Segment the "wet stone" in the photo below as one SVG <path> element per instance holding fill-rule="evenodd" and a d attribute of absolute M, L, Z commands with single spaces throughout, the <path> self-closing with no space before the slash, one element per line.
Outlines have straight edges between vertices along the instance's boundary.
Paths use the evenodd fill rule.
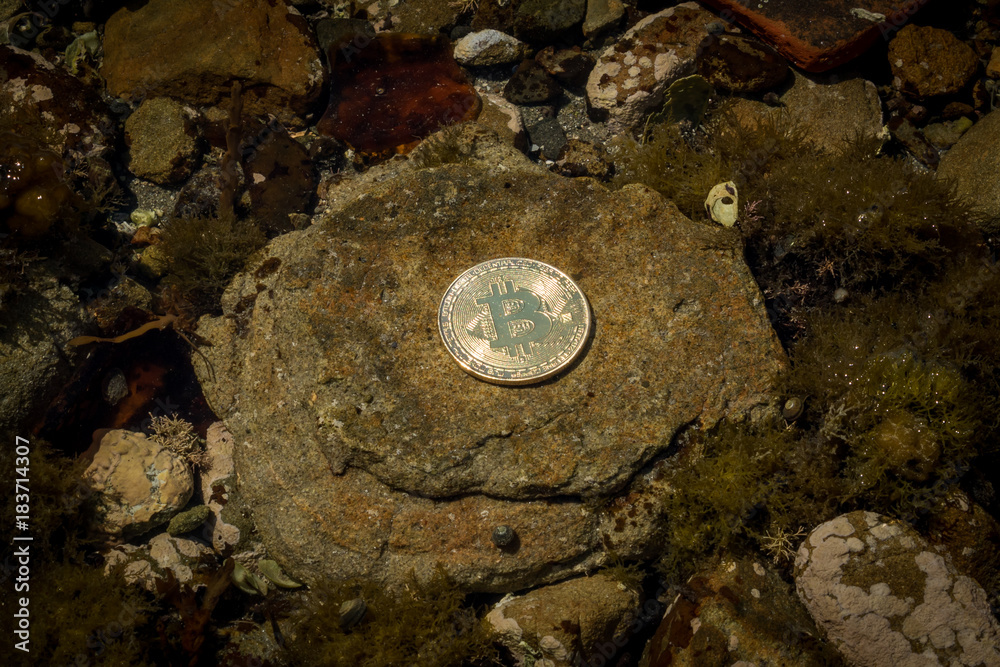
<path fill-rule="evenodd" d="M 933 549 L 910 525 L 869 512 L 855 511 L 838 517 L 815 528 L 800 546 L 795 563 L 795 584 L 799 596 L 814 619 L 851 664 L 892 667 L 902 664 L 1000 664 L 1000 627 L 992 614 L 983 588 L 972 579 L 959 573 L 944 552 Z"/>
<path fill-rule="evenodd" d="M 681 424 L 715 424 L 723 415 L 744 414 L 769 401 L 772 378 L 785 365 L 782 351 L 768 323 L 762 300 L 731 232 L 686 220 L 670 202 L 642 186 L 612 192 L 590 179 L 567 179 L 551 174 L 473 124 L 457 128 L 449 139 L 459 160 L 418 169 L 420 147 L 409 161 L 390 161 L 359 178 L 365 184 L 354 198 L 332 194 L 331 213 L 310 227 L 275 238 L 259 258 L 260 263 L 281 260 L 277 270 L 259 278 L 255 264 L 234 281 L 223 298 L 224 317 L 202 319 L 198 332 L 214 344 L 203 348 L 217 375 L 199 377 L 207 397 L 233 433 L 235 463 L 243 499 L 253 507 L 259 535 L 292 577 L 307 582 L 361 576 L 397 586 L 411 569 L 428 579 L 440 562 L 460 586 L 477 590 L 506 590 L 563 578 L 604 560 L 599 518 L 580 498 L 617 495 L 652 457 L 665 450 Z M 477 381 L 454 364 L 438 337 L 437 311 L 441 296 L 455 276 L 479 261 L 505 255 L 532 257 L 560 268 L 579 283 L 599 323 L 581 359 L 563 375 L 538 385 L 510 388 Z M 518 535 L 517 552 L 499 557 L 490 535 L 497 525 L 509 525 Z"/>
<path fill-rule="evenodd" d="M 553 160 L 558 157 L 565 146 L 567 141 L 564 130 L 555 118 L 545 118 L 527 129 L 533 150 L 536 145 L 542 159 Z"/>
<path fill-rule="evenodd" d="M 198 132 L 193 120 L 194 112 L 175 101 L 163 96 L 144 101 L 125 122 L 125 134 L 130 152 L 129 170 L 136 175 L 159 184 L 179 183 L 189 177 L 199 157 L 197 148 Z"/>
<path fill-rule="evenodd" d="M 692 3 L 685 3 L 644 18 L 626 32 L 621 39 L 602 53 L 590 73 L 586 86 L 588 109 L 593 118 L 607 121 L 608 127 L 616 132 L 636 128 L 644 119 L 646 114 L 660 105 L 666 90 L 678 79 L 695 73 L 699 45 L 708 35 L 705 26 L 716 18 Z"/>
<path fill-rule="evenodd" d="M 918 100 L 956 93 L 966 85 L 978 68 L 979 59 L 973 49 L 946 30 L 930 27 L 907 25 L 889 43 L 888 59 L 894 76 L 894 85 L 906 94 Z"/>
<path fill-rule="evenodd" d="M 457 41 L 454 47 L 454 57 L 460 64 L 470 66 L 487 66 L 508 64 L 519 62 L 526 56 L 528 48 L 526 44 L 515 38 L 499 31 L 490 29 L 467 34 Z"/>
<path fill-rule="evenodd" d="M 917 2 L 901 3 L 890 0 L 771 0 L 749 3 L 742 0 L 705 0 L 728 22 L 737 21 L 773 47 L 795 65 L 809 72 L 824 72 L 859 56 L 879 39 L 888 39 L 911 20 L 912 15 L 925 3 Z"/>
<path fill-rule="evenodd" d="M 545 71 L 544 67 L 533 60 L 524 60 L 506 85 L 503 91 L 504 98 L 515 104 L 539 104 L 555 100 L 562 94 L 562 89 L 558 82 Z"/>
<path fill-rule="evenodd" d="M 345 142 L 354 149 L 368 155 L 388 155 L 407 152 L 423 138 L 448 125 L 476 119 L 481 107 L 478 95 L 453 57 L 450 41 L 444 36 L 429 37 L 401 33 L 379 35 L 369 41 L 332 44 L 328 49 L 333 84 L 327 109 L 317 125 L 318 132 Z"/>
<path fill-rule="evenodd" d="M 534 59 L 551 75 L 568 87 L 578 87 L 583 85 L 595 63 L 594 58 L 577 47 L 569 49 L 560 49 L 550 46 L 540 50 Z"/>
<path fill-rule="evenodd" d="M 293 12 L 285 3 L 255 3 L 242 1 L 192 0 L 181 2 L 170 0 L 151 0 L 140 7 L 117 10 L 106 22 L 103 46 L 105 54 L 101 71 L 111 95 L 135 100 L 155 96 L 166 96 L 192 103 L 214 105 L 228 101 L 232 82 L 238 79 L 244 84 L 244 112 L 249 115 L 274 113 L 285 123 L 302 124 L 302 116 L 312 111 L 312 104 L 320 94 L 325 73 L 314 36 L 302 16 Z"/>
<path fill-rule="evenodd" d="M 748 94 L 760 93 L 780 85 L 788 77 L 789 69 L 786 60 L 771 48 L 754 40 L 738 35 L 721 34 L 705 40 L 698 62 L 698 73 L 702 76 L 716 89 L 725 92 Z"/>

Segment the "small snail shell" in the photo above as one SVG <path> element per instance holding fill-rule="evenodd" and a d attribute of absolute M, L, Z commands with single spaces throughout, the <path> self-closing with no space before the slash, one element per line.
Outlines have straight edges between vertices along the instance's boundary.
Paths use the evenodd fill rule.
<path fill-rule="evenodd" d="M 500 525 L 493 529 L 491 537 L 492 542 L 499 548 L 503 548 L 511 544 L 515 536 L 514 530 L 508 526 L 504 525 Z"/>
<path fill-rule="evenodd" d="M 342 603 L 340 610 L 340 626 L 344 631 L 358 624 L 364 616 L 367 610 L 367 605 L 362 598 L 356 598 Z"/>
<path fill-rule="evenodd" d="M 788 421 L 793 421 L 803 414 L 804 406 L 804 400 L 798 397 L 792 397 L 787 400 L 784 405 L 782 411 L 783 418 Z"/>

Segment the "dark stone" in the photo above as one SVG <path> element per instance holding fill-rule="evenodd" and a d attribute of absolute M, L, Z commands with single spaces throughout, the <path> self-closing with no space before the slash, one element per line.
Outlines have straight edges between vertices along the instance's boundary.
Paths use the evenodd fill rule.
<path fill-rule="evenodd" d="M 534 59 L 551 75 L 568 87 L 579 87 L 585 84 L 590 72 L 595 64 L 595 59 L 590 55 L 584 52 L 577 45 L 570 49 L 557 49 L 553 46 L 548 46 L 540 51 Z"/>
<path fill-rule="evenodd" d="M 245 142 L 245 148 L 241 149 L 243 170 L 245 175 L 255 220 L 270 234 L 287 232 L 293 228 L 288 216 L 293 213 L 308 213 L 316 185 L 316 172 L 306 149 L 282 128 L 266 126 L 262 128 Z"/>
<path fill-rule="evenodd" d="M 538 104 L 547 102 L 557 99 L 562 92 L 562 88 L 556 80 L 546 72 L 544 68 L 534 60 L 524 60 L 505 87 L 503 93 L 504 97 L 509 101 L 515 104 Z"/>
<path fill-rule="evenodd" d="M 558 121 L 554 118 L 545 118 L 528 128 L 529 139 L 531 143 L 538 146 L 542 158 L 554 160 L 560 154 L 567 142 L 566 135 Z"/>

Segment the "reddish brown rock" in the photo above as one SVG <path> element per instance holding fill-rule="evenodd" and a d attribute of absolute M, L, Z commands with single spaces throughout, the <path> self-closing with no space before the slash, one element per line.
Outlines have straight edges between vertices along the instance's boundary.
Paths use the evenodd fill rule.
<path fill-rule="evenodd" d="M 752 31 L 800 68 L 810 72 L 823 72 L 851 60 L 865 51 L 878 39 L 887 39 L 908 22 L 911 16 L 925 1 L 900 2 L 896 0 L 776 0 L 749 3 L 738 0 L 703 0 L 718 10 L 722 19 L 731 22 L 735 20 Z"/>
<path fill-rule="evenodd" d="M 364 154 L 387 154 L 409 151 L 423 138 L 445 126 L 475 119 L 482 107 L 477 94 L 452 56 L 451 44 L 447 38 L 402 34 L 381 34 L 370 40 L 334 44 L 327 50 L 332 66 L 332 82 L 329 106 L 316 127 L 319 132 L 339 139 Z"/>
<path fill-rule="evenodd" d="M 957 93 L 967 84 L 978 68 L 979 59 L 973 49 L 949 32 L 938 28 L 909 25 L 902 29 L 889 45 L 888 58 L 894 77 L 895 86 L 911 97 L 921 99 Z"/>
<path fill-rule="evenodd" d="M 249 114 L 275 114 L 282 122 L 296 123 L 308 110 L 321 91 L 324 73 L 315 39 L 301 15 L 291 13 L 283 0 L 257 3 L 246 0 L 191 0 L 183 3 L 170 0 L 152 0 L 139 8 L 122 8 L 110 17 L 105 27 L 103 74 L 111 96 L 135 99 L 157 96 L 166 96 L 193 103 L 214 105 L 228 98 L 232 81 L 240 80 L 244 87 L 244 110 Z"/>

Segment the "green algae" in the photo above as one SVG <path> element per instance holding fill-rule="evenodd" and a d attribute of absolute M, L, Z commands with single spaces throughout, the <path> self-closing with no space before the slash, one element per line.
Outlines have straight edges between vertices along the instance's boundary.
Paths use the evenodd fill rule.
<path fill-rule="evenodd" d="M 233 276 L 241 270 L 252 253 L 263 247 L 266 239 L 260 228 L 251 220 L 237 218 L 234 214 L 222 212 L 216 217 L 175 218 L 165 225 L 161 240 L 167 260 L 168 273 L 164 284 L 177 288 L 184 297 L 202 312 L 217 312 L 221 309 L 220 298 Z"/>
<path fill-rule="evenodd" d="M 354 665 L 377 667 L 411 664 L 418 655 L 420 664 L 429 667 L 498 664 L 485 626 L 476 620 L 475 610 L 465 605 L 465 595 L 451 583 L 442 569 L 430 582 L 422 583 L 412 580 L 403 590 L 391 592 L 372 582 L 344 582 L 314 591 L 309 605 L 300 616 L 289 649 L 296 664 Z M 340 612 L 342 603 L 359 597 L 367 603 L 367 611 L 360 624 L 348 629 L 342 628 Z"/>

